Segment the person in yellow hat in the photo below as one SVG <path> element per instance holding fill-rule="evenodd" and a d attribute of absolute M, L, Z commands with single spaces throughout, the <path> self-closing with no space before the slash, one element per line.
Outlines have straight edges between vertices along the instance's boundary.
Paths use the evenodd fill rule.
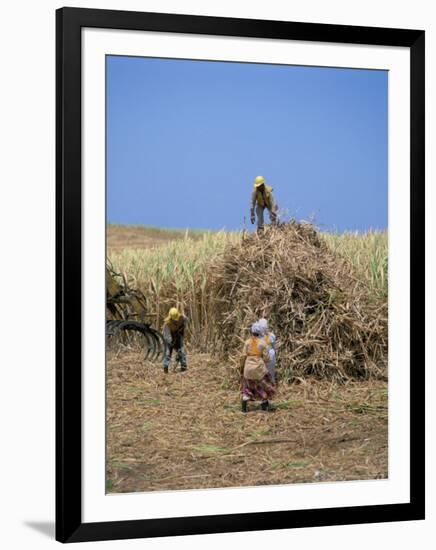
<path fill-rule="evenodd" d="M 265 178 L 262 176 L 257 176 L 254 182 L 254 186 L 251 198 L 250 207 L 250 220 L 253 225 L 255 222 L 255 211 L 257 216 L 257 227 L 258 231 L 262 231 L 264 226 L 264 209 L 267 207 L 272 225 L 277 223 L 277 204 L 272 193 L 273 188 L 266 184 Z"/>
<path fill-rule="evenodd" d="M 176 363 L 180 363 L 182 372 L 187 370 L 187 362 L 186 353 L 184 347 L 184 332 L 188 321 L 187 317 L 180 313 L 177 308 L 173 307 L 169 311 L 168 315 L 165 319 L 162 331 L 165 343 L 165 353 L 163 363 L 164 373 L 168 373 L 168 369 L 173 351 L 176 351 Z"/>

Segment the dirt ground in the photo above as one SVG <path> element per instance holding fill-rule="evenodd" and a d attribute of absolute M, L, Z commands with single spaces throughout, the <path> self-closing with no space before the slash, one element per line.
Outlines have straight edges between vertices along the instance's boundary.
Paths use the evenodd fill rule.
<path fill-rule="evenodd" d="M 387 383 L 382 381 L 350 382 L 344 385 L 312 380 L 291 384 L 279 383 L 273 412 L 260 411 L 258 403 L 251 403 L 250 413 L 244 415 L 240 410 L 240 398 L 231 369 L 207 355 L 188 355 L 189 369 L 186 373 L 177 372 L 172 365 L 169 375 L 164 375 L 160 362 L 145 362 L 140 353 L 127 350 L 108 353 L 107 372 L 107 492 L 125 492 L 262 485 L 387 478 L 388 471 Z"/>
<path fill-rule="evenodd" d="M 171 241 L 185 238 L 185 232 L 181 230 L 175 230 L 154 228 L 137 226 L 107 225 L 107 249 L 108 253 L 115 251 L 121 251 L 127 248 L 135 250 L 138 249 L 152 248 L 163 245 Z M 201 232 L 190 232 L 190 238 L 201 238 Z"/>

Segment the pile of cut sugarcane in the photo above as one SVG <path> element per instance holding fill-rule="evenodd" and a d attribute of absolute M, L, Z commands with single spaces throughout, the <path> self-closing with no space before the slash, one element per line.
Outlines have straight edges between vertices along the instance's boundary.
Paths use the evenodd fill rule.
<path fill-rule="evenodd" d="M 267 318 L 278 339 L 278 366 L 281 373 L 289 378 L 312 376 L 344 381 L 351 378 L 387 377 L 388 336 L 387 300 L 373 296 L 348 260 L 332 252 L 314 226 L 310 224 L 292 222 L 279 226 L 267 226 L 262 234 L 245 234 L 241 242 L 226 248 L 223 253 L 213 260 L 207 279 L 208 293 L 213 300 L 210 309 L 215 335 L 215 349 L 221 356 L 234 357 L 241 349 L 243 340 L 248 336 L 250 324 L 260 317 Z"/>

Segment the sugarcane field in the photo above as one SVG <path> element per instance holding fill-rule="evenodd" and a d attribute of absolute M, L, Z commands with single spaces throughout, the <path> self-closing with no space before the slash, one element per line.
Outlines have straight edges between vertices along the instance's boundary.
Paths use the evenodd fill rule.
<path fill-rule="evenodd" d="M 386 231 L 329 233 L 319 230 L 313 223 L 292 220 L 266 224 L 259 230 L 222 231 L 182 230 L 130 225 L 108 225 L 107 229 L 106 490 L 111 493 L 381 479 L 388 478 L 388 240 Z M 181 341 L 173 336 L 183 326 Z"/>

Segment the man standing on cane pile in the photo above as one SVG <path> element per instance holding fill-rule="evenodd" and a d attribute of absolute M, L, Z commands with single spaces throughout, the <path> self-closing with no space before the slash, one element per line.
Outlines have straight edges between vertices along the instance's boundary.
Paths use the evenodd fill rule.
<path fill-rule="evenodd" d="M 164 373 L 168 373 L 168 370 L 173 350 L 176 351 L 176 363 L 180 363 L 182 372 L 187 370 L 187 364 L 186 355 L 184 347 L 184 332 L 188 319 L 179 312 L 177 308 L 174 307 L 169 310 L 169 314 L 165 319 L 163 327 L 163 335 L 165 343 L 165 354 L 163 363 Z"/>
<path fill-rule="evenodd" d="M 270 219 L 272 224 L 277 224 L 277 210 L 278 208 L 272 193 L 273 188 L 271 186 L 267 185 L 263 176 L 257 176 L 254 183 L 254 187 L 251 198 L 250 207 L 250 220 L 253 225 L 255 222 L 255 210 L 257 217 L 257 232 L 262 232 L 264 225 L 264 209 L 267 208 L 269 212 Z"/>

